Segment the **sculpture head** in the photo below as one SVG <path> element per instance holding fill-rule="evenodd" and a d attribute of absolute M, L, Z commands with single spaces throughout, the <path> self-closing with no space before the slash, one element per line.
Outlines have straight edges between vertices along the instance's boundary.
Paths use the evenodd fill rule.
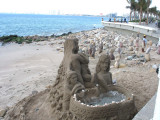
<path fill-rule="evenodd" d="M 96 73 L 99 73 L 101 71 L 109 72 L 110 68 L 110 56 L 108 55 L 102 54 L 104 55 L 101 55 L 97 64 L 96 69 Z"/>
<path fill-rule="evenodd" d="M 72 39 L 66 39 L 65 43 L 64 44 L 64 52 L 67 53 L 77 54 L 79 50 L 78 41 L 78 39 L 76 38 Z"/>

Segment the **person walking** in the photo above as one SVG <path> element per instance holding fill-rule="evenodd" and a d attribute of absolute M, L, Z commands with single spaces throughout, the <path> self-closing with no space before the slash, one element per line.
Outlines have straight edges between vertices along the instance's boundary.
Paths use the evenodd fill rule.
<path fill-rule="evenodd" d="M 144 50 L 147 44 L 147 42 L 146 35 L 143 36 L 142 45 L 142 52 L 146 52 Z"/>

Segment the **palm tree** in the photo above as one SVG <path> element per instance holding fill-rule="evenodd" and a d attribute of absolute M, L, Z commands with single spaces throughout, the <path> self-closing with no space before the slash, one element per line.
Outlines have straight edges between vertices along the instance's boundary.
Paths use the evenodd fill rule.
<path fill-rule="evenodd" d="M 148 26 L 148 21 L 149 11 L 149 7 L 152 1 L 153 0 L 147 0 L 147 24 Z"/>
<path fill-rule="evenodd" d="M 130 8 L 130 22 L 132 17 L 132 13 L 134 10 L 134 21 L 135 19 L 135 12 L 137 8 L 137 4 L 135 0 L 127 0 L 127 1 L 130 5 L 131 6 L 126 6 L 126 8 Z"/>
<path fill-rule="evenodd" d="M 135 0 L 131 0 L 131 8 L 134 12 L 134 21 L 135 19 L 135 13 L 138 8 L 138 5 L 136 1 Z"/>
<path fill-rule="evenodd" d="M 131 6 L 127 6 L 125 7 L 130 9 L 130 22 L 131 20 L 131 16 L 132 12 L 131 5 L 131 0 L 127 0 L 127 1 L 130 5 Z"/>
<path fill-rule="evenodd" d="M 142 17 L 142 13 L 145 9 L 146 7 L 146 2 L 147 4 L 146 0 L 138 0 L 138 2 L 140 13 L 140 19 L 139 24 L 141 24 Z"/>

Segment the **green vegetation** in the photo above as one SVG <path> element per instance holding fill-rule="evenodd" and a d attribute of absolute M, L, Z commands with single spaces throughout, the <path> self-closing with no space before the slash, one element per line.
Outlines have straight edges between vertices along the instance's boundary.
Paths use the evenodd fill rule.
<path fill-rule="evenodd" d="M 0 37 L 0 43 L 1 41 L 3 45 L 4 44 L 10 42 L 14 42 L 20 44 L 22 44 L 24 41 L 23 37 L 15 35 L 11 35 L 7 36 L 4 36 Z"/>
<path fill-rule="evenodd" d="M 145 17 L 143 20 L 142 18 L 141 22 L 146 22 L 147 19 Z M 139 21 L 138 19 L 136 20 L 129 21 L 132 22 L 140 22 L 140 19 Z"/>
<path fill-rule="evenodd" d="M 52 37 L 57 37 L 66 36 L 70 34 L 72 34 L 72 32 L 67 32 L 69 33 L 64 33 L 60 35 L 56 35 L 54 34 L 50 36 Z"/>
<path fill-rule="evenodd" d="M 131 5 L 129 6 L 125 7 L 130 9 L 130 21 L 132 22 L 136 21 L 139 22 L 140 25 L 142 21 L 143 23 L 145 19 L 146 24 L 147 23 L 148 25 L 148 23 L 154 21 L 150 19 L 160 19 L 160 11 L 159 9 L 158 11 L 156 6 L 151 8 L 150 7 L 150 6 L 152 2 L 152 0 L 127 0 L 127 2 Z"/>
<path fill-rule="evenodd" d="M 31 36 L 26 36 L 22 37 L 24 36 L 12 35 L 7 35 L 9 36 L 4 36 L 0 37 L 0 42 L 2 42 L 2 46 L 3 45 L 7 43 L 14 42 L 20 44 L 24 43 L 28 43 L 28 44 L 33 42 L 46 41 L 48 40 L 49 36 L 37 36 L 39 35 Z M 67 32 L 69 33 L 64 33 L 61 35 L 54 35 L 54 34 L 49 37 L 61 37 L 66 36 L 70 34 L 72 34 L 72 32 Z"/>
<path fill-rule="evenodd" d="M 7 43 L 14 42 L 20 44 L 25 43 L 23 42 L 28 43 L 32 43 L 32 39 L 25 39 L 24 37 L 16 35 L 11 35 L 7 36 L 4 36 L 0 37 L 0 42 L 2 42 L 2 46 L 3 45 Z"/>

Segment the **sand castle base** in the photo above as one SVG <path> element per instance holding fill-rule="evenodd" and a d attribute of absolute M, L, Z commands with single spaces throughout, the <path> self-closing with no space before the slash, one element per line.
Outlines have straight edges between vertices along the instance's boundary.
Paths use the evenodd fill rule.
<path fill-rule="evenodd" d="M 85 120 L 113 120 L 111 119 L 118 120 L 130 120 L 135 115 L 136 109 L 134 103 L 134 99 L 133 95 L 123 88 L 119 86 L 118 86 L 113 85 L 108 87 L 109 91 L 117 91 L 125 95 L 126 99 L 123 100 L 118 102 L 112 101 L 114 102 L 103 105 L 97 106 L 83 104 L 80 100 L 76 99 L 74 98 L 76 97 L 72 97 L 70 102 L 70 110 L 78 119 Z M 92 89 L 91 91 L 90 89 L 89 94 L 91 95 L 90 93 L 93 93 Z M 92 98 L 94 95 L 92 94 Z"/>

